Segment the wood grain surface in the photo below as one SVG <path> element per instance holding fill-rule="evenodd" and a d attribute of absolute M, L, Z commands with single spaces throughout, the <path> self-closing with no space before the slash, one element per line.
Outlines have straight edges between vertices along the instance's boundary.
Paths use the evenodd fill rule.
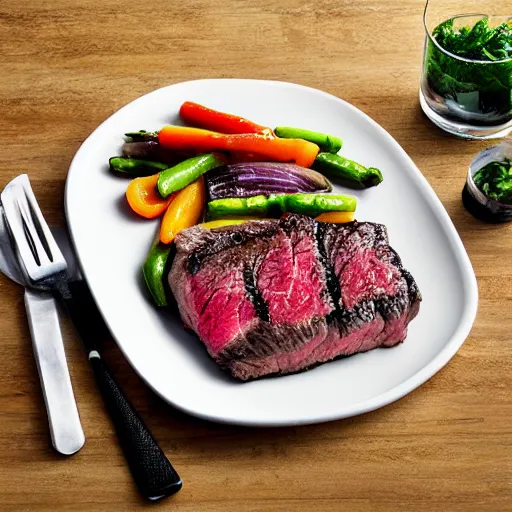
<path fill-rule="evenodd" d="M 195 0 L 138 2 L 115 0 L 2 0 L 0 7 L 0 186 L 21 172 L 27 172 L 50 224 L 63 223 L 63 191 L 69 163 L 81 143 L 100 122 L 126 103 L 151 90 L 172 83 L 205 77 L 240 77 L 290 81 L 325 90 L 356 105 L 388 130 L 415 161 L 446 207 L 468 251 L 478 279 L 480 296 L 478 316 L 470 337 L 452 361 L 428 383 L 395 404 L 361 417 L 314 426 L 263 430 L 216 425 L 190 418 L 171 409 L 142 384 L 116 346 L 109 346 L 105 355 L 118 379 L 184 480 L 181 493 L 156 505 L 145 504 L 136 491 L 77 339 L 65 317 L 62 321 L 68 359 L 87 442 L 77 456 L 59 458 L 49 447 L 48 429 L 23 306 L 22 289 L 1 276 L 0 281 L 0 511 L 129 511 L 154 506 L 161 510 L 186 512 L 327 511 L 361 512 L 374 511 L 512 511 L 512 336 L 512 226 L 487 226 L 473 219 L 462 207 L 460 196 L 469 160 L 487 144 L 454 139 L 440 132 L 423 116 L 417 101 L 424 37 L 421 0 Z M 508 2 L 494 1 L 505 14 Z"/>

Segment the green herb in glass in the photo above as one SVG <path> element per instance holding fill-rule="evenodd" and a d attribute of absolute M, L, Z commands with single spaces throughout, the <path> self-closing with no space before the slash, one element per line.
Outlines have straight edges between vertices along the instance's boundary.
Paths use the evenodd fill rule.
<path fill-rule="evenodd" d="M 426 59 L 426 77 L 428 85 L 434 93 L 457 103 L 460 108 L 461 118 L 477 114 L 470 120 L 475 124 L 498 124 L 508 121 L 512 115 L 512 26 L 511 22 L 501 24 L 496 27 L 490 27 L 487 16 L 477 22 L 472 27 L 466 26 L 459 29 L 454 28 L 454 17 L 438 25 L 433 31 L 432 36 L 444 52 L 432 41 L 428 40 Z"/>
<path fill-rule="evenodd" d="M 476 185 L 487 197 L 506 204 L 512 204 L 512 161 L 506 158 L 500 162 L 491 162 L 476 172 L 473 176 L 473 181 Z"/>

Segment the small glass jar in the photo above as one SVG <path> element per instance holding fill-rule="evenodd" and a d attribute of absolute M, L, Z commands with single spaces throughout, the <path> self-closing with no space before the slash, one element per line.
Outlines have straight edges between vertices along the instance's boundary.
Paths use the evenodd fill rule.
<path fill-rule="evenodd" d="M 501 162 L 506 158 L 512 161 L 512 140 L 506 139 L 497 145 L 486 149 L 482 151 L 474 158 L 469 167 L 465 185 L 462 194 L 462 200 L 465 207 L 472 215 L 481 220 L 493 223 L 500 223 L 512 221 L 512 204 L 503 203 L 487 196 L 478 188 L 473 179 L 473 177 L 478 171 L 491 162 Z"/>
<path fill-rule="evenodd" d="M 454 30 L 466 26 L 472 27 L 476 22 L 488 17 L 489 25 L 494 27 L 511 21 L 511 16 L 488 16 L 484 14 L 460 14 L 449 10 L 453 3 L 447 3 L 442 0 L 427 0 L 424 13 L 424 24 L 426 32 L 423 67 L 420 91 L 420 104 L 427 117 L 435 124 L 447 132 L 464 138 L 475 139 L 489 139 L 503 137 L 512 132 L 512 58 L 501 60 L 472 60 L 455 55 L 441 47 L 432 34 L 434 30 L 439 24 L 452 18 Z M 478 10 L 487 7 L 488 2 L 478 2 Z M 469 7 L 471 2 L 460 3 Z"/>

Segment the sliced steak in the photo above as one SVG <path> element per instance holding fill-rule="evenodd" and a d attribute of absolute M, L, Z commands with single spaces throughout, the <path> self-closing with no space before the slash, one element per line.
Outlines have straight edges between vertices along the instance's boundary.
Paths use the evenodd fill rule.
<path fill-rule="evenodd" d="M 176 239 L 177 254 L 169 275 L 169 282 L 185 325 L 199 335 L 212 357 L 236 378 L 246 380 L 271 374 L 296 372 L 337 357 L 366 351 L 379 346 L 393 346 L 405 339 L 408 324 L 418 313 L 421 298 L 413 278 L 403 268 L 399 257 L 389 245 L 385 226 L 372 223 L 354 223 L 339 225 L 316 222 L 306 216 L 288 215 L 277 221 L 261 221 L 209 231 L 196 227 L 182 232 Z"/>

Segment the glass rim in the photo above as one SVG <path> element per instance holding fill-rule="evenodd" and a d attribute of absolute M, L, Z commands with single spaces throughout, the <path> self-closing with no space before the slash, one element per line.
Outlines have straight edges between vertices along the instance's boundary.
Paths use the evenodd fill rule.
<path fill-rule="evenodd" d="M 508 63 L 512 61 L 512 56 L 505 59 L 495 60 L 484 60 L 470 59 L 455 54 L 443 48 L 437 41 L 430 32 L 427 26 L 427 12 L 429 4 L 429 0 L 427 0 L 425 5 L 423 17 L 424 28 L 427 36 L 432 43 L 444 54 L 456 60 L 469 63 L 487 65 Z M 457 15 L 447 19 L 452 19 L 466 17 L 483 17 L 492 18 L 488 14 L 482 13 L 469 13 L 467 14 Z M 512 21 L 512 15 L 508 17 Z"/>

